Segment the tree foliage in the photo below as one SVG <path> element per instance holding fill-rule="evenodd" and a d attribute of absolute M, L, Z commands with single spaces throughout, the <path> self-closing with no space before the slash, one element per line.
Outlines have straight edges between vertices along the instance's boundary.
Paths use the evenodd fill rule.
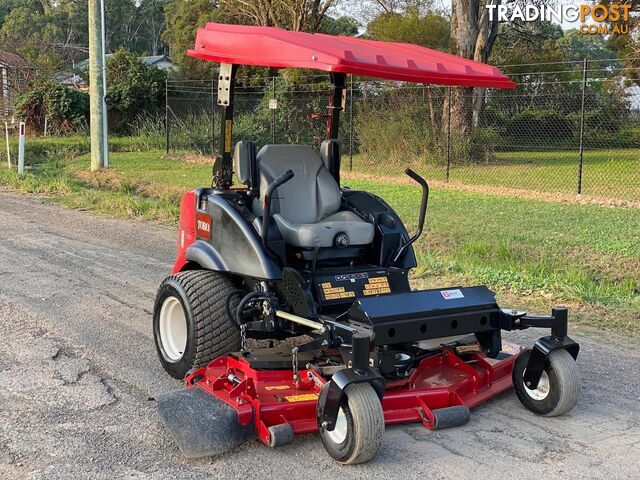
<path fill-rule="evenodd" d="M 325 16 L 320 23 L 319 32 L 333 35 L 356 36 L 359 31 L 359 24 L 354 18 L 347 16 L 342 16 L 335 18 L 329 16 Z"/>
<path fill-rule="evenodd" d="M 219 5 L 225 16 L 233 23 L 237 23 L 264 26 L 272 26 L 297 31 L 317 32 L 329 10 L 337 4 L 339 0 L 220 0 Z"/>
<path fill-rule="evenodd" d="M 161 39 L 171 47 L 170 53 L 173 60 L 185 77 L 194 79 L 209 78 L 214 74 L 214 65 L 210 62 L 205 62 L 191 58 L 186 55 L 187 50 L 193 48 L 197 30 L 202 27 L 209 21 L 216 21 L 220 15 L 218 8 L 209 0 L 176 0 L 166 5 L 166 26 Z"/>
<path fill-rule="evenodd" d="M 3 50 L 19 54 L 45 75 L 70 64 L 73 61 L 84 60 L 88 54 L 88 2 L 84 0 L 1 0 L 0 5 L 0 45 Z M 166 48 L 161 39 L 165 19 L 164 10 L 166 5 L 175 0 L 114 0 L 105 2 L 107 27 L 106 31 L 107 51 L 113 51 L 121 47 L 139 54 L 157 54 L 163 52 Z"/>
<path fill-rule="evenodd" d="M 31 128 L 42 131 L 46 121 L 49 133 L 58 134 L 68 134 L 85 127 L 88 118 L 89 104 L 89 99 L 87 94 L 64 86 L 51 81 L 46 81 L 37 84 L 17 98 L 16 109 L 20 118 L 28 122 Z"/>
<path fill-rule="evenodd" d="M 384 41 L 412 43 L 441 50 L 447 50 L 449 46 L 449 22 L 447 18 L 436 12 L 422 12 L 416 7 L 411 7 L 402 13 L 384 11 L 374 18 L 367 26 L 367 35 L 374 39 Z"/>
<path fill-rule="evenodd" d="M 116 132 L 126 131 L 140 114 L 144 112 L 152 114 L 162 107 L 164 98 L 165 73 L 157 68 L 143 64 L 135 55 L 120 48 L 107 60 L 107 77 L 108 81 L 107 96 L 107 106 L 111 115 L 112 127 Z"/>

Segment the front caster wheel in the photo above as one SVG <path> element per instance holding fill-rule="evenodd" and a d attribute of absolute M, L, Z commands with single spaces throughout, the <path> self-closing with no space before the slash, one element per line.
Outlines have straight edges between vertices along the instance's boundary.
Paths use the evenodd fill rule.
<path fill-rule="evenodd" d="M 559 416 L 568 412 L 576 405 L 581 388 L 581 379 L 579 370 L 573 357 L 564 349 L 553 350 L 549 355 L 537 388 L 531 390 L 524 384 L 523 377 L 532 350 L 528 349 L 521 352 L 514 364 L 513 373 L 513 381 L 516 394 L 523 405 L 529 410 L 539 415 L 548 416 Z"/>
<path fill-rule="evenodd" d="M 343 464 L 357 464 L 366 462 L 375 457 L 381 446 L 385 430 L 383 412 L 380 400 L 372 386 L 368 383 L 360 383 L 347 386 L 340 408 L 335 428 L 331 431 L 326 430 L 322 425 L 318 425 L 321 440 L 328 454 L 335 460 Z M 327 383 L 324 388 L 330 388 Z"/>

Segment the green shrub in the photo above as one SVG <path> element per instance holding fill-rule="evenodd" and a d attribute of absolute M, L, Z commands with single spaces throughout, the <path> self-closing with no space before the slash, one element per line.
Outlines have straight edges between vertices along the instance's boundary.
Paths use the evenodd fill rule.
<path fill-rule="evenodd" d="M 470 146 L 469 151 L 469 161 L 477 163 L 482 162 L 489 162 L 495 160 L 495 147 L 499 142 L 499 135 L 494 129 L 488 128 L 476 128 L 469 137 Z"/>
<path fill-rule="evenodd" d="M 355 130 L 358 140 L 360 153 L 393 162 L 412 162 L 417 160 L 432 163 L 439 163 L 443 161 L 443 150 L 441 143 L 437 140 L 437 136 L 431 129 L 428 110 L 424 105 L 406 104 L 396 108 L 388 108 L 384 105 L 370 105 L 364 104 L 358 108 L 354 121 L 355 125 Z M 446 144 L 444 151 L 446 153 Z"/>
<path fill-rule="evenodd" d="M 48 132 L 55 134 L 68 134 L 86 129 L 89 107 L 89 98 L 87 94 L 50 81 L 45 81 L 35 85 L 18 97 L 16 103 L 16 109 L 20 118 L 28 123 L 29 127 L 39 132 L 43 132 L 46 120 Z"/>
<path fill-rule="evenodd" d="M 129 133 L 133 125 L 142 112 L 153 114 L 158 112 L 163 108 L 164 102 L 166 76 L 164 72 L 152 66 L 145 65 L 132 53 L 120 49 L 107 59 L 107 77 L 108 81 L 107 102 L 109 113 L 110 131 L 117 134 Z"/>
<path fill-rule="evenodd" d="M 505 129 L 505 134 L 512 139 L 522 143 L 526 143 L 527 139 L 533 137 L 549 140 L 565 140 L 573 137 L 576 127 L 576 123 L 568 116 L 557 110 L 526 109 L 512 116 Z"/>
<path fill-rule="evenodd" d="M 451 132 L 451 162 L 455 164 L 478 163 L 487 163 L 495 160 L 496 145 L 500 139 L 498 135 L 492 128 L 477 128 L 470 134 L 462 134 L 455 132 Z"/>

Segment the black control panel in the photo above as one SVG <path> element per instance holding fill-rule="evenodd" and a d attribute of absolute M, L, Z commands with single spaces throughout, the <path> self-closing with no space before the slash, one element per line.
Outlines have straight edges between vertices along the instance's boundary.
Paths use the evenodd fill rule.
<path fill-rule="evenodd" d="M 318 299 L 323 304 L 353 303 L 356 298 L 369 297 L 391 293 L 391 287 L 389 281 L 387 270 L 378 268 L 376 269 L 357 271 L 333 272 L 330 274 L 324 275 L 320 274 L 315 276 L 314 282 Z"/>

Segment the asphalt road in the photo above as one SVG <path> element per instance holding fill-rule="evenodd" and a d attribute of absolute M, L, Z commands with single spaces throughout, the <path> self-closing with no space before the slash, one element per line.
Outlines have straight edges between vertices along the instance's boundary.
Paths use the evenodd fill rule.
<path fill-rule="evenodd" d="M 539 418 L 524 409 L 511 391 L 474 410 L 469 425 L 433 433 L 416 424 L 388 428 L 380 455 L 369 464 L 352 467 L 338 466 L 326 455 L 316 435 L 299 436 L 291 446 L 273 450 L 255 441 L 217 459 L 188 461 L 183 458 L 160 423 L 152 396 L 181 387 L 164 373 L 154 351 L 151 328 L 151 310 L 156 287 L 169 270 L 174 256 L 175 231 L 149 223 L 97 217 L 89 213 L 67 210 L 37 198 L 0 192 L 0 478 L 108 478 L 370 478 L 487 479 L 640 479 L 640 346 L 619 337 L 573 330 L 572 335 L 583 345 L 579 363 L 583 376 L 583 393 L 575 410 L 560 418 Z M 533 331 L 513 339 L 529 345 L 534 339 Z"/>

